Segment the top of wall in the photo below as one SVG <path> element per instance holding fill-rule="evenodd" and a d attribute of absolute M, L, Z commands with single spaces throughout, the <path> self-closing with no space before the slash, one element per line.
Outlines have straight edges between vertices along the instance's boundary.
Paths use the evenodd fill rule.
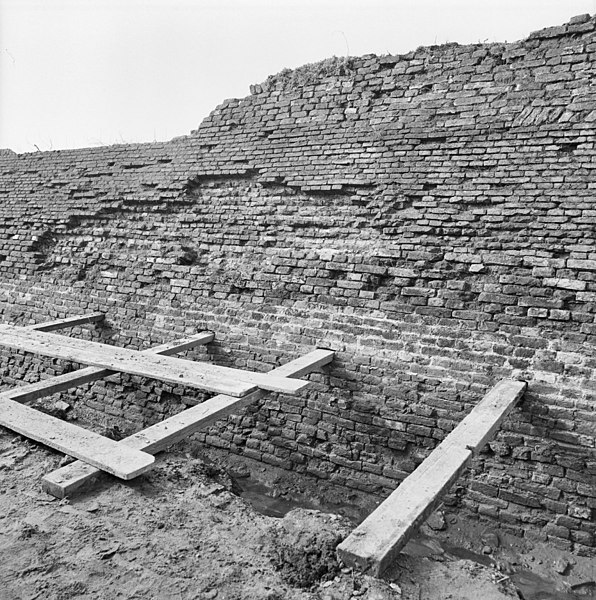
<path fill-rule="evenodd" d="M 296 95 L 311 97 L 314 90 L 323 86 L 329 88 L 330 97 L 337 96 L 340 91 L 365 92 L 362 102 L 344 106 L 344 120 L 355 119 L 355 115 L 372 109 L 374 98 L 379 96 L 402 97 L 401 104 L 393 100 L 387 108 L 394 112 L 425 108 L 444 117 L 433 126 L 455 128 L 471 124 L 472 103 L 454 102 L 454 98 L 443 98 L 443 111 L 436 111 L 436 102 L 449 90 L 459 90 L 484 96 L 490 90 L 509 101 L 542 98 L 544 105 L 553 98 L 555 89 L 580 88 L 582 83 L 589 85 L 588 72 L 574 85 L 563 84 L 572 79 L 565 65 L 572 64 L 571 72 L 586 68 L 586 64 L 580 65 L 571 55 L 594 50 L 581 45 L 593 41 L 596 18 L 584 13 L 573 18 L 566 24 L 550 27 L 532 33 L 520 42 L 462 45 L 455 43 L 419 48 L 406 54 L 396 55 L 331 58 L 292 70 L 287 69 L 250 88 L 251 96 L 245 98 L 224 100 L 191 135 L 195 137 L 211 133 L 211 125 L 221 127 L 224 115 L 231 121 L 223 125 L 232 128 L 249 123 L 251 115 L 242 115 L 246 109 L 262 105 L 264 97 L 270 96 L 276 103 L 290 101 L 293 109 L 289 113 L 303 112 L 295 106 Z M 585 115 L 581 112 L 590 108 L 591 96 L 567 105 L 567 114 L 556 114 L 565 103 L 554 100 L 550 117 L 544 113 L 537 121 L 579 122 Z M 264 123 L 265 127 L 299 125 L 326 121 L 324 114 L 318 106 L 315 112 L 284 115 L 284 111 Z M 493 128 L 499 124 L 532 124 L 527 114 L 513 108 L 508 111 L 484 113 L 482 122 L 491 121 Z M 107 146 L 134 150 L 140 146 L 153 146 L 154 142 Z M 0 150 L 0 161 L 9 160 L 18 156 L 9 148 Z M 166 143 L 183 143 L 187 136 L 180 136 Z M 23 153 L 27 155 L 51 154 L 64 151 Z M 333 115 L 332 122 L 343 120 L 337 112 Z M 105 147 L 96 147 L 95 151 L 102 152 Z M 596 119 L 594 112 L 589 120 Z"/>
<path fill-rule="evenodd" d="M 459 53 L 466 53 L 473 52 L 481 48 L 491 49 L 498 53 L 503 53 L 503 47 L 511 48 L 518 47 L 535 47 L 532 40 L 542 40 L 565 37 L 575 37 L 579 34 L 591 31 L 595 28 L 595 21 L 588 13 L 572 18 L 567 24 L 545 28 L 531 33 L 527 39 L 512 43 L 502 43 L 462 45 L 456 42 L 449 43 L 427 47 L 422 46 L 406 54 L 386 55 L 379 57 L 373 54 L 366 55 L 359 58 L 366 61 L 378 60 L 381 65 L 391 65 L 402 61 L 406 62 L 421 57 L 426 61 L 430 55 L 441 61 L 441 55 L 448 54 L 450 50 L 458 49 Z M 322 79 L 350 74 L 359 59 L 355 57 L 332 58 L 299 67 L 293 70 L 285 69 L 274 75 L 269 76 L 266 81 L 259 85 L 250 86 L 251 95 L 274 89 L 288 91 L 302 87 L 306 85 L 318 83 Z"/>
<path fill-rule="evenodd" d="M 261 85 L 253 86 L 253 94 L 245 99 L 224 101 L 193 133 L 197 139 L 216 139 L 219 147 L 228 146 L 229 152 L 213 153 L 205 163 L 206 170 L 223 168 L 224 164 L 246 165 L 303 189 L 337 189 L 348 184 L 376 184 L 383 177 L 387 160 L 420 145 L 448 145 L 453 136 L 486 137 L 494 132 L 514 127 L 534 136 L 537 131 L 576 130 L 591 128 L 596 120 L 596 91 L 591 84 L 594 76 L 594 32 L 596 21 L 586 15 L 572 20 L 569 24 L 540 31 L 519 43 L 459 46 L 455 44 L 420 49 L 403 56 L 366 56 L 358 58 L 332 59 L 273 76 Z M 280 146 L 301 147 L 301 153 L 272 161 L 271 156 L 281 157 Z"/>
<path fill-rule="evenodd" d="M 521 42 L 421 48 L 406 55 L 333 59 L 271 77 L 245 98 L 224 101 L 191 135 L 163 143 L 117 145 L 97 148 L 23 154 L 0 152 L 0 225 L 7 241 L 0 254 L 33 253 L 49 239 L 85 217 L 142 205 L 164 208 L 185 198 L 187 190 L 208 179 L 247 177 L 251 182 L 309 194 L 350 194 L 363 204 L 367 224 L 392 244 L 423 235 L 434 236 L 437 245 L 452 229 L 430 225 L 420 211 L 431 202 L 456 212 L 453 236 L 461 235 L 459 227 L 475 211 L 474 205 L 509 203 L 512 212 L 519 205 L 556 220 L 544 203 L 545 196 L 555 203 L 572 194 L 578 202 L 568 210 L 584 210 L 593 203 L 590 174 L 593 164 L 596 117 L 596 19 L 583 15 L 565 25 L 536 32 Z M 567 228 L 557 251 L 571 256 L 580 236 L 585 246 L 596 242 L 582 224 Z M 525 241 L 537 254 L 548 252 L 553 242 L 544 238 L 544 231 L 525 231 Z M 507 244 L 522 243 L 519 231 L 514 239 L 485 242 L 507 248 Z M 561 229 L 552 224 L 551 238 L 561 236 Z"/>

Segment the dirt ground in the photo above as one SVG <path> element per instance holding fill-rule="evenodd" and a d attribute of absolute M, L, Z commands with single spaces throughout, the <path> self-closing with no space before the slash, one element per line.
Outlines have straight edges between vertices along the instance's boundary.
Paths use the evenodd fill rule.
<path fill-rule="evenodd" d="M 365 600 L 498 600 L 517 597 L 526 600 L 595 598 L 596 561 L 490 531 L 459 516 L 436 513 L 416 540 L 411 542 L 383 582 L 354 573 L 336 562 L 333 547 L 354 526 L 352 521 L 372 509 L 371 499 L 359 498 L 317 483 L 220 452 L 180 446 L 160 456 L 155 470 L 128 484 L 109 478 L 71 500 L 56 500 L 41 490 L 40 477 L 60 466 L 63 456 L 0 428 L 0 600 L 133 599 L 186 600 L 216 599 L 221 600 L 340 600 L 358 598 Z"/>

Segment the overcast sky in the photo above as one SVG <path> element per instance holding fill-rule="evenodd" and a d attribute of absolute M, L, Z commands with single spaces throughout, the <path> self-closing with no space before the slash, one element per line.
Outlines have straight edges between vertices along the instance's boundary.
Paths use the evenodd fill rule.
<path fill-rule="evenodd" d="M 0 148 L 11 148 L 18 152 L 103 145 L 115 143 L 162 140 L 189 133 L 222 99 L 248 96 L 250 84 L 263 82 L 268 75 L 333 56 L 404 53 L 420 46 L 453 42 L 515 41 L 538 29 L 567 22 L 574 15 L 596 12 L 596 0 L 44 0 L 0 0 Z"/>

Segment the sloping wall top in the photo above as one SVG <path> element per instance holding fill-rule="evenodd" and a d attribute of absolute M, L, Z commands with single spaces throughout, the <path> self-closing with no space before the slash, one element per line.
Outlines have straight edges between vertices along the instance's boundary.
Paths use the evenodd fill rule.
<path fill-rule="evenodd" d="M 110 328 L 100 334 L 113 343 L 140 348 L 201 327 L 216 331 L 213 360 L 263 370 L 319 345 L 338 350 L 335 365 L 303 398 L 274 400 L 215 428 L 203 439 L 255 458 L 373 492 L 390 490 L 453 428 L 493 383 L 507 376 L 530 382 L 523 404 L 450 501 L 519 529 L 523 522 L 545 525 L 539 533 L 563 547 L 594 548 L 596 496 L 596 320 L 595 140 L 596 126 L 596 20 L 584 15 L 563 26 L 540 31 L 519 43 L 421 48 L 405 56 L 333 59 L 268 78 L 245 99 L 224 101 L 190 136 L 168 142 L 19 155 L 0 153 L 0 309 L 6 322 L 25 323 L 90 310 L 105 310 Z M 197 398 L 182 389 L 146 386 L 140 398 L 124 383 L 95 384 L 92 394 L 79 394 L 79 403 L 136 427 Z M 35 377 L 47 364 L 2 355 L 6 382 Z"/>

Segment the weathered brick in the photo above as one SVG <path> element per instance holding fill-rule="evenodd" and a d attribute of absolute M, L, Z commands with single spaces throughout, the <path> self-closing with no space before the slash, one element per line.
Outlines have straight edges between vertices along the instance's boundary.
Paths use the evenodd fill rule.
<path fill-rule="evenodd" d="M 253 87 L 249 98 L 224 102 L 189 136 L 169 142 L 20 155 L 0 152 L 0 310 L 3 321 L 24 324 L 95 310 L 106 311 L 106 329 L 81 328 L 72 334 L 123 346 L 143 348 L 205 328 L 214 330 L 217 342 L 190 357 L 263 372 L 321 345 L 337 350 L 336 362 L 311 377 L 311 389 L 295 398 L 273 395 L 199 434 L 200 440 L 285 468 L 297 468 L 346 486 L 371 492 L 387 491 L 412 471 L 500 378 L 524 377 L 530 384 L 524 400 L 478 463 L 479 473 L 463 477 L 464 506 L 514 527 L 547 523 L 549 536 L 559 544 L 594 545 L 586 529 L 596 501 L 592 452 L 596 442 L 589 414 L 595 388 L 593 346 L 596 336 L 596 251 L 593 167 L 596 157 L 592 142 L 596 114 L 589 84 L 594 78 L 594 19 L 584 18 L 494 50 L 514 69 L 492 68 L 477 46 L 442 46 L 399 57 L 337 59 Z M 140 378 L 119 377 L 64 396 L 102 422 L 107 416 L 135 430 L 207 397 L 178 386 L 157 386 Z M 67 365 L 1 350 L 2 388 L 63 371 Z"/>

